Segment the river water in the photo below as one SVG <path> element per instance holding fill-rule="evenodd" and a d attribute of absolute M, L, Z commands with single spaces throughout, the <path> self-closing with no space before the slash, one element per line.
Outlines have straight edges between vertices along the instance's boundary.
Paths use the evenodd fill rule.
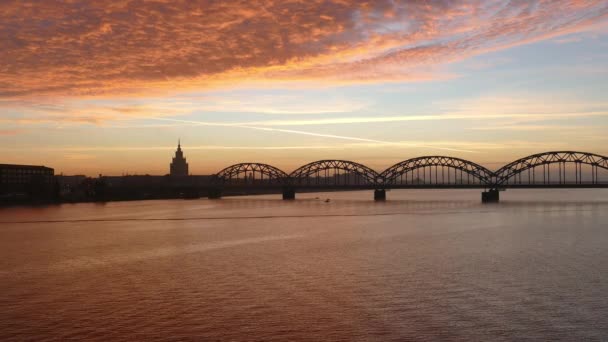
<path fill-rule="evenodd" d="M 608 340 L 608 190 L 510 190 L 501 194 L 501 204 L 481 205 L 479 190 L 402 190 L 388 192 L 388 202 L 373 202 L 371 191 L 333 193 L 299 194 L 297 201 L 282 201 L 278 195 L 227 198 L 220 200 L 177 200 L 76 204 L 44 207 L 0 209 L 0 340 L 150 340 L 245 341 L 292 340 L 303 341 L 506 340 Z"/>

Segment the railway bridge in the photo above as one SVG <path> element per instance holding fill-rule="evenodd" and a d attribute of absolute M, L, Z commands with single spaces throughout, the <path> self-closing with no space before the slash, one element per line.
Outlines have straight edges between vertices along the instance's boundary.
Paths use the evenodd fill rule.
<path fill-rule="evenodd" d="M 404 160 L 380 172 L 357 162 L 342 160 L 319 160 L 304 165 L 289 173 L 268 164 L 251 162 L 232 165 L 216 173 L 213 177 L 209 191 L 209 198 L 220 198 L 225 190 L 253 191 L 281 191 L 285 200 L 294 200 L 297 191 L 349 190 L 364 189 L 374 190 L 374 200 L 386 200 L 386 189 L 482 189 L 482 203 L 499 202 L 499 192 L 511 188 L 608 188 L 608 157 L 592 153 L 569 151 L 555 151 L 535 154 L 511 162 L 494 171 L 468 160 L 446 156 L 424 156 Z"/>

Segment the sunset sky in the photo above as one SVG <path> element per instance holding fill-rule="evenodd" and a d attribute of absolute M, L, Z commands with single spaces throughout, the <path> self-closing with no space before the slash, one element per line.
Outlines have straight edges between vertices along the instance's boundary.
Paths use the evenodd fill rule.
<path fill-rule="evenodd" d="M 57 174 L 166 174 L 179 137 L 193 174 L 209 174 L 236 162 L 252 161 L 270 163 L 288 172 L 309 161 L 331 158 L 353 160 L 381 170 L 401 160 L 422 155 L 444 155 L 465 158 L 494 169 L 518 157 L 551 150 L 578 150 L 608 155 L 608 0 L 437 1 L 261 0 L 210 1 L 173 0 L 143 1 L 57 1 L 1 0 L 0 11 L 0 162 L 53 166 Z"/>

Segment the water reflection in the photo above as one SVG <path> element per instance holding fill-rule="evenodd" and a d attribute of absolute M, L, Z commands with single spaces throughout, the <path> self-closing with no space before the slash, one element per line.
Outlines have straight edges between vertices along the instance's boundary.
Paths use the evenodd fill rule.
<path fill-rule="evenodd" d="M 608 336 L 608 278 L 607 194 L 601 190 L 554 192 L 506 191 L 497 205 L 480 205 L 478 191 L 390 191 L 386 203 L 372 201 L 370 192 L 299 194 L 296 201 L 281 201 L 278 196 L 261 196 L 220 200 L 154 201 L 0 209 L 0 340 L 49 339 L 126 340 L 173 339 L 206 340 L 436 340 L 440 339 L 481 340 L 605 340 Z"/>

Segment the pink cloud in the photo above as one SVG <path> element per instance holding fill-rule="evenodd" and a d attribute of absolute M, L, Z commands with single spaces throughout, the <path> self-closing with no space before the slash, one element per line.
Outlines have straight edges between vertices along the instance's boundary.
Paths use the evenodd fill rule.
<path fill-rule="evenodd" d="M 154 89 L 206 88 L 242 82 L 271 81 L 319 81 L 332 84 L 337 83 L 424 80 L 450 76 L 441 72 L 441 66 L 477 54 L 584 30 L 606 19 L 608 15 L 608 2 L 600 0 L 461 1 L 360 1 L 338 0 L 193 1 L 189 0 L 130 1 L 55 1 L 11 0 L 0 4 L 0 97 L 37 96 L 47 94 L 71 96 L 145 92 Z"/>

